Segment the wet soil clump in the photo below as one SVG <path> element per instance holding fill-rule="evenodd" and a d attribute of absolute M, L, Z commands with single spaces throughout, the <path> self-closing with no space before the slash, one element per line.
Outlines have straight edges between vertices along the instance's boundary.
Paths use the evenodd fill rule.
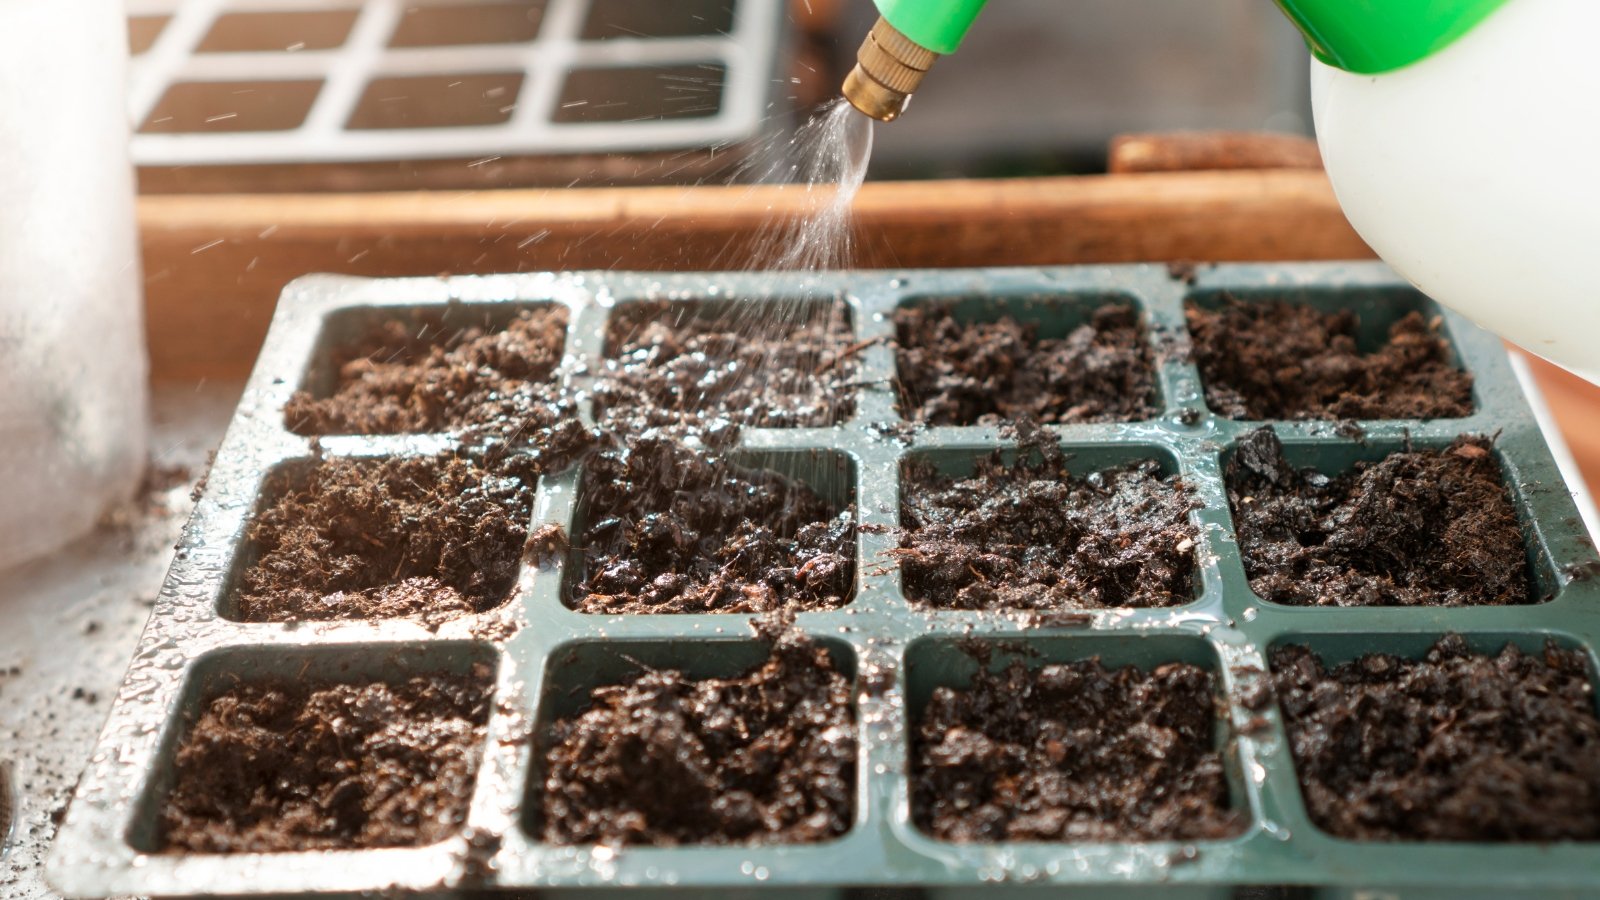
<path fill-rule="evenodd" d="M 601 424 L 622 432 L 638 433 L 653 427 L 701 426 L 719 419 L 736 426 L 767 428 L 826 427 L 842 422 L 854 413 L 854 382 L 858 369 L 848 311 L 841 305 L 735 303 L 714 314 L 697 316 L 666 301 L 630 304 L 614 314 L 607 336 L 607 363 L 594 391 L 595 416 Z"/>
<path fill-rule="evenodd" d="M 895 314 L 897 387 L 901 415 L 915 422 L 938 426 L 996 425 L 1003 420 L 1029 418 L 1048 424 L 1127 422 L 1149 418 L 1156 412 L 1153 354 L 1135 308 L 1109 303 L 1093 311 L 1087 321 L 1062 338 L 1040 338 L 1038 324 L 1021 322 L 1007 314 L 991 322 L 968 322 L 958 319 L 948 304 L 937 303 L 900 308 Z"/>
<path fill-rule="evenodd" d="M 489 706 L 489 668 L 480 664 L 470 677 L 440 674 L 414 677 L 401 683 L 306 684 L 299 681 L 274 680 L 237 685 L 208 699 L 175 756 L 174 787 L 159 810 L 160 845 L 165 852 L 238 853 L 418 846 L 439 841 L 455 831 L 464 820 L 471 797 Z"/>
<path fill-rule="evenodd" d="M 445 454 L 435 457 L 365 461 L 332 458 L 316 464 L 307 476 L 284 471 L 269 479 L 267 492 L 278 497 L 258 515 L 248 531 L 257 558 L 242 574 L 235 604 L 238 617 L 247 622 L 420 617 L 429 624 L 499 606 L 511 591 L 524 545 L 537 476 L 528 457 L 505 457 L 490 468 L 468 457 Z"/>
<path fill-rule="evenodd" d="M 937 838 L 958 843 L 1032 841 L 1194 840 L 1226 837 L 1238 831 L 1243 818 L 1230 809 L 1224 763 L 1214 744 L 1213 675 L 1190 664 L 1169 663 L 1144 674 L 1132 666 L 1108 671 L 1097 658 L 1030 670 L 1020 659 L 998 672 L 980 671 L 966 690 L 938 687 L 915 725 L 912 743 L 912 814 L 914 823 Z"/>
<path fill-rule="evenodd" d="M 649 670 L 621 684 L 595 688 L 588 711 L 556 722 L 545 762 L 541 827 L 544 841 L 555 844 L 646 844 L 650 845 L 811 843 L 843 835 L 853 818 L 856 746 L 849 684 L 820 645 L 793 631 L 777 636 L 768 661 L 739 677 L 692 679 L 674 670 Z"/>
<path fill-rule="evenodd" d="M 553 380 L 564 350 L 567 311 L 559 306 L 526 310 L 502 329 L 448 326 L 436 319 L 422 322 L 397 319 L 380 323 L 361 339 L 341 347 L 333 354 L 338 383 L 330 397 L 318 398 L 303 390 L 293 396 L 285 408 L 289 430 L 304 435 L 426 433 L 481 427 L 530 439 L 566 420 L 577 421 L 574 409 L 561 396 Z"/>
<path fill-rule="evenodd" d="M 1309 306 L 1280 301 L 1245 302 L 1229 297 L 1215 310 L 1190 303 L 1185 310 L 1196 362 L 1200 370 L 1208 405 L 1217 413 L 1235 419 L 1259 420 L 1424 419 L 1465 417 L 1473 413 L 1472 376 L 1452 364 L 1450 346 L 1438 331 L 1438 322 L 1429 323 L 1413 311 L 1390 326 L 1387 343 L 1367 354 L 1356 345 L 1357 315 L 1350 310 L 1323 312 Z"/>
<path fill-rule="evenodd" d="M 1229 497 L 1246 571 L 1254 592 L 1270 602 L 1303 606 L 1474 606 L 1536 603 L 1520 524 L 1489 439 L 1463 435 L 1445 449 L 1396 452 L 1377 462 L 1358 462 L 1352 471 L 1331 477 L 1309 469 L 1296 470 L 1284 458 L 1280 441 L 1270 428 L 1262 428 L 1244 437 L 1226 470 Z"/>
<path fill-rule="evenodd" d="M 1311 817 L 1320 828 L 1347 840 L 1522 841 L 1594 840 L 1600 837 L 1600 725 L 1584 653 L 1547 645 L 1542 655 L 1526 654 L 1509 644 L 1496 657 L 1471 653 L 1460 635 L 1447 635 L 1420 661 L 1375 653 L 1330 669 L 1306 646 L 1285 646 L 1272 652 L 1272 665 L 1301 785 Z"/>
<path fill-rule="evenodd" d="M 770 470 L 746 468 L 661 437 L 646 436 L 622 451 L 594 456 L 584 479 L 589 522 L 577 537 L 584 575 L 568 602 L 585 613 L 752 613 L 830 609 L 846 604 L 854 586 L 855 507 L 837 508 L 804 483 Z"/>
<path fill-rule="evenodd" d="M 1000 450 L 977 460 L 971 476 L 946 475 L 928 457 L 912 457 L 904 466 L 900 560 L 906 593 L 911 601 L 947 609 L 1059 609 L 1125 607 L 1167 607 L 1187 602 L 1193 595 L 1197 534 L 1188 513 L 1200 504 L 1179 476 L 1164 477 L 1156 460 L 1143 460 L 1080 476 L 1073 475 L 1055 437 L 1042 429 L 1023 426 L 1015 463 Z"/>

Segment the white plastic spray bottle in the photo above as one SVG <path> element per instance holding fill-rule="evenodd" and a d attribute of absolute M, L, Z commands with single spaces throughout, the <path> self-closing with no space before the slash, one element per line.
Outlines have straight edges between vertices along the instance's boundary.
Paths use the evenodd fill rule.
<path fill-rule="evenodd" d="M 1484 8 L 1476 21 L 1462 17 L 1462 34 L 1392 69 L 1377 55 L 1368 66 L 1339 65 L 1339 57 L 1320 52 L 1312 65 L 1312 96 L 1319 146 L 1339 200 L 1351 224 L 1384 260 L 1424 292 L 1485 327 L 1587 379 L 1600 384 L 1600 65 L 1596 65 L 1594 37 L 1600 30 L 1600 2 L 1589 0 L 1480 0 L 1455 6 Z M 1372 4 L 1427 5 L 1389 0 L 1366 0 Z"/>
<path fill-rule="evenodd" d="M 1312 51 L 1312 95 L 1318 141 L 1333 187 L 1350 222 L 1380 257 L 1431 297 L 1530 350 L 1600 385 L 1600 71 L 1594 43 L 1600 32 L 1600 0 L 1274 0 L 1302 31 Z M 875 0 L 882 16 L 868 37 L 844 86 L 844 95 L 865 114 L 886 121 L 897 117 L 937 57 L 954 51 L 986 0 Z"/>

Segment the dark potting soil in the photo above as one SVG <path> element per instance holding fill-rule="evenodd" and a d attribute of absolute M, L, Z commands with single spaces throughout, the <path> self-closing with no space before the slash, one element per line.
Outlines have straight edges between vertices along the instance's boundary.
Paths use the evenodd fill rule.
<path fill-rule="evenodd" d="M 1148 418 L 1155 413 L 1153 354 L 1135 308 L 1111 303 L 1094 310 L 1088 321 L 1062 338 L 1039 338 L 1037 324 L 1020 322 L 1008 315 L 991 322 L 963 322 L 956 318 L 948 304 L 934 303 L 900 308 L 895 314 L 897 386 L 900 413 L 909 420 L 936 426 L 994 425 L 1001 421 L 1029 418 L 1048 424 L 1125 422 Z"/>
<path fill-rule="evenodd" d="M 248 536 L 259 555 L 241 576 L 235 607 L 239 618 L 249 622 L 420 617 L 431 623 L 499 606 L 513 586 L 526 535 L 537 476 L 528 458 L 509 456 L 488 469 L 474 459 L 446 454 L 435 457 L 363 461 L 332 459 L 321 461 L 300 481 L 287 471 L 269 479 L 267 491 L 278 496 L 254 520 Z"/>
<path fill-rule="evenodd" d="M 855 508 L 836 508 L 803 483 L 769 470 L 745 468 L 662 437 L 646 436 L 622 451 L 592 457 L 584 482 L 589 524 L 577 536 L 585 573 L 569 600 L 573 607 L 586 613 L 750 613 L 830 609 L 847 603 L 854 585 Z"/>
<path fill-rule="evenodd" d="M 1449 343 L 1439 334 L 1437 322 L 1427 323 L 1418 312 L 1408 313 L 1390 327 L 1387 343 L 1370 353 L 1361 352 L 1356 342 L 1357 315 L 1351 311 L 1323 312 L 1309 306 L 1279 301 L 1245 302 L 1229 297 L 1216 310 L 1189 303 L 1185 313 L 1208 404 L 1217 413 L 1235 419 L 1422 419 L 1465 417 L 1473 413 L 1472 376 L 1452 364 Z"/>
<path fill-rule="evenodd" d="M 1458 634 L 1442 638 L 1421 661 L 1374 653 L 1330 669 L 1304 646 L 1285 646 L 1272 652 L 1272 666 L 1299 778 L 1313 822 L 1338 837 L 1361 840 L 1540 841 L 1600 839 L 1600 727 L 1584 653 L 1548 645 L 1541 657 L 1508 645 L 1496 656 L 1473 654 Z"/>
<path fill-rule="evenodd" d="M 1164 477 L 1156 460 L 1139 461 L 1075 477 L 1055 437 L 1043 429 L 1022 424 L 1016 462 L 1008 462 L 1001 450 L 978 460 L 971 476 L 943 475 L 928 457 L 913 457 L 904 465 L 900 562 L 908 598 L 914 602 L 949 609 L 1057 609 L 1172 606 L 1192 599 L 1197 532 L 1188 515 L 1199 503 L 1179 476 Z"/>
<path fill-rule="evenodd" d="M 1230 809 L 1224 763 L 1212 740 L 1215 721 L 1212 675 L 1197 666 L 1178 663 L 1164 664 L 1145 674 L 1132 666 L 1108 671 L 1097 658 L 1034 669 L 1017 660 L 999 672 L 980 671 L 966 690 L 938 687 L 916 723 L 912 741 L 912 816 L 916 825 L 938 838 L 958 842 L 1151 840 L 1220 838 L 1236 833 L 1243 819 Z"/>
<path fill-rule="evenodd" d="M 1377 462 L 1360 462 L 1349 472 L 1331 477 L 1309 470 L 1296 470 L 1283 458 L 1281 441 L 1269 427 L 1244 436 L 1227 468 L 1228 491 L 1241 552 L 1253 590 L 1264 599 L 1282 604 L 1332 606 L 1506 605 L 1536 603 L 1521 528 L 1489 440 L 1463 435 L 1445 449 L 1396 452 Z"/>
<path fill-rule="evenodd" d="M 676 671 L 651 669 L 621 684 L 595 688 L 588 711 L 555 723 L 545 761 L 541 828 L 544 841 L 556 844 L 750 844 L 818 842 L 844 834 L 853 817 L 856 746 L 849 683 L 818 644 L 793 631 L 775 636 L 771 657 L 761 666 L 737 677 L 693 680 Z"/>
<path fill-rule="evenodd" d="M 694 316 L 683 308 L 663 301 L 627 305 L 614 314 L 607 335 L 607 365 L 594 391 L 595 414 L 601 424 L 628 433 L 659 426 L 700 425 L 720 418 L 733 425 L 764 428 L 825 427 L 844 421 L 854 410 L 854 381 L 858 369 L 848 313 L 843 305 L 778 304 L 753 312 L 754 304 L 735 303 L 717 314 Z"/>
<path fill-rule="evenodd" d="M 175 755 L 174 786 L 159 810 L 160 845 L 165 852 L 238 853 L 416 846 L 437 842 L 460 827 L 469 806 L 488 714 L 490 671 L 480 664 L 470 676 L 426 675 L 399 682 L 313 684 L 284 680 L 240 684 L 209 697 Z"/>
<path fill-rule="evenodd" d="M 453 329 L 441 324 L 399 320 L 382 322 L 363 338 L 336 350 L 337 385 L 331 396 L 319 399 L 302 390 L 285 407 L 289 430 L 305 435 L 426 433 L 477 427 L 518 437 L 525 442 L 556 443 L 573 439 L 563 431 L 578 427 L 575 409 L 561 395 L 552 377 L 563 356 L 567 311 L 562 307 L 542 307 L 523 312 L 502 330 L 473 327 Z"/>

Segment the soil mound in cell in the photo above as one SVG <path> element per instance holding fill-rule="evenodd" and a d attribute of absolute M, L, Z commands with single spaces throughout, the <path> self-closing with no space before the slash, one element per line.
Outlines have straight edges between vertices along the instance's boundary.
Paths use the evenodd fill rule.
<path fill-rule="evenodd" d="M 1192 599 L 1197 533 L 1188 516 L 1198 503 L 1180 477 L 1164 477 L 1154 459 L 1131 463 L 1080 476 L 1073 475 L 1056 439 L 1048 431 L 1023 423 L 1015 463 L 999 451 L 978 460 L 971 476 L 943 475 L 928 457 L 913 457 L 905 464 L 901 510 L 902 536 L 899 557 L 907 595 L 913 602 L 949 609 L 1058 609 L 1173 606 Z"/>
<path fill-rule="evenodd" d="M 966 690 L 937 687 L 915 726 L 912 741 L 912 818 L 919 827 L 938 838 L 954 842 L 1184 840 L 1226 837 L 1238 831 L 1243 818 L 1228 808 L 1228 787 L 1223 761 L 1214 744 L 1213 680 L 1208 672 L 1190 664 L 1168 663 L 1144 674 L 1132 666 L 1110 671 L 1092 659 L 1031 670 L 1019 660 L 999 672 L 980 671 Z"/>
<path fill-rule="evenodd" d="M 510 456 L 488 468 L 473 459 L 448 453 L 435 457 L 376 460 L 328 459 L 316 464 L 303 480 L 283 471 L 268 481 L 268 494 L 277 496 L 253 521 L 248 536 L 256 551 L 255 561 L 242 573 L 234 604 L 238 617 L 248 622 L 419 617 L 431 623 L 499 606 L 511 591 L 524 545 L 537 476 L 528 457 Z"/>
<path fill-rule="evenodd" d="M 819 842 L 844 834 L 853 818 L 856 744 L 850 685 L 820 646 L 794 631 L 776 637 L 769 660 L 739 677 L 691 680 L 675 670 L 648 671 L 621 684 L 596 688 L 588 711 L 553 724 L 553 744 L 547 753 L 542 812 L 544 841 L 556 844 L 755 844 Z"/>
<path fill-rule="evenodd" d="M 1496 656 L 1473 654 L 1459 635 L 1447 635 L 1421 661 L 1374 653 L 1329 669 L 1308 647 L 1284 646 L 1272 652 L 1272 668 L 1307 809 L 1317 826 L 1339 837 L 1358 840 L 1519 841 L 1596 840 L 1600 832 L 1600 724 L 1584 652 L 1548 645 L 1542 654 L 1526 654 L 1509 644 Z"/>
<path fill-rule="evenodd" d="M 946 303 L 903 307 L 895 313 L 897 381 L 901 415 L 912 421 L 937 426 L 996 425 L 1002 421 L 1029 418 L 1048 424 L 1125 422 L 1148 418 L 1156 412 L 1153 354 L 1136 310 L 1123 304 L 1107 304 L 1093 311 L 1088 321 L 1062 338 L 1039 338 L 1037 326 L 1005 315 L 992 322 L 961 322 Z"/>
<path fill-rule="evenodd" d="M 1242 556 L 1253 590 L 1265 600 L 1292 605 L 1344 606 L 1503 605 L 1535 602 L 1521 527 L 1489 440 L 1462 436 L 1445 449 L 1396 452 L 1377 462 L 1358 462 L 1351 472 L 1332 477 L 1310 470 L 1296 470 L 1284 460 L 1281 442 L 1269 427 L 1243 437 L 1227 471 L 1228 489 Z"/>
<path fill-rule="evenodd" d="M 1452 364 L 1449 343 L 1438 333 L 1439 322 L 1429 323 L 1413 311 L 1391 325 L 1386 343 L 1372 352 L 1364 354 L 1356 344 L 1357 315 L 1350 310 L 1323 312 L 1309 306 L 1279 301 L 1243 302 L 1230 297 L 1214 310 L 1190 303 L 1185 311 L 1196 361 L 1201 373 L 1207 404 L 1217 413 L 1235 419 L 1424 419 L 1464 417 L 1473 413 L 1472 376 Z"/>
<path fill-rule="evenodd" d="M 637 433 L 654 427 L 701 426 L 719 419 L 735 426 L 766 428 L 823 427 L 841 423 L 853 413 L 857 366 L 848 311 L 841 305 L 819 306 L 780 302 L 774 305 L 736 304 L 720 314 L 693 316 L 667 302 L 630 304 L 615 313 L 607 334 L 607 364 L 594 392 L 596 417 L 602 424 L 622 432 Z"/>
<path fill-rule="evenodd" d="M 238 685 L 210 697 L 175 755 L 174 786 L 159 811 L 160 843 L 165 852 L 238 853 L 418 846 L 442 840 L 461 825 L 470 802 L 488 714 L 489 668 L 480 664 L 470 677 L 428 674 L 397 683 L 307 685 L 301 682 L 276 680 Z"/>
<path fill-rule="evenodd" d="M 586 613 L 751 613 L 829 609 L 844 605 L 852 594 L 855 576 L 855 508 L 836 508 L 803 483 L 772 471 L 742 467 L 659 436 L 637 439 L 625 452 L 599 454 L 591 460 L 584 482 L 590 523 L 578 535 L 583 576 L 569 602 Z"/>
<path fill-rule="evenodd" d="M 360 339 L 339 348 L 334 357 L 338 383 L 330 397 L 318 398 L 300 391 L 287 403 L 285 417 L 290 430 L 304 435 L 428 433 L 478 427 L 536 441 L 544 431 L 576 423 L 576 412 L 560 396 L 553 379 L 564 350 L 567 311 L 560 307 L 540 307 L 522 312 L 502 330 L 482 327 L 451 328 L 437 321 L 386 320 Z"/>

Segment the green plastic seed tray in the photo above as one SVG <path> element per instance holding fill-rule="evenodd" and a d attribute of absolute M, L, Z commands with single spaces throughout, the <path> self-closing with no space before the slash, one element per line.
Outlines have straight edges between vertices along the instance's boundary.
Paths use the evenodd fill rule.
<path fill-rule="evenodd" d="M 1600 632 L 1600 581 L 1584 578 L 1600 561 L 1499 341 L 1417 294 L 1380 264 L 1219 265 L 1180 281 L 1158 266 L 791 274 L 586 273 L 391 280 L 312 275 L 286 287 L 267 340 L 54 848 L 47 876 L 70 897 L 418 893 L 539 889 L 553 896 L 632 896 L 644 887 L 693 897 L 715 887 L 746 896 L 838 896 L 848 888 L 895 889 L 932 896 L 1227 897 L 1258 886 L 1295 886 L 1307 896 L 1383 898 L 1600 896 L 1600 846 L 1353 842 L 1324 834 L 1309 821 L 1277 705 L 1253 713 L 1240 699 L 1267 677 L 1271 647 L 1306 642 L 1333 662 L 1378 649 L 1418 657 L 1444 632 L 1464 632 L 1474 647 L 1492 652 L 1508 640 L 1535 650 L 1550 636 L 1593 657 Z M 232 615 L 239 569 L 251 559 L 247 531 L 271 472 L 330 458 L 429 455 L 457 444 L 459 434 L 307 438 L 286 430 L 284 408 L 295 391 L 329 392 L 335 349 L 383 320 L 443 315 L 447 323 L 499 326 L 532 304 L 562 304 L 570 313 L 560 378 L 583 397 L 601 369 L 608 316 L 636 300 L 723 304 L 745 297 L 844 302 L 861 352 L 852 413 L 833 428 L 743 429 L 736 450 L 743 464 L 783 471 L 858 511 L 853 594 L 842 608 L 798 614 L 795 626 L 820 640 L 854 686 L 857 759 L 854 821 L 843 837 L 821 844 L 665 848 L 544 845 L 529 829 L 551 717 L 577 712 L 591 688 L 615 683 L 646 665 L 702 677 L 737 674 L 765 658 L 746 615 L 585 615 L 563 602 L 575 574 L 570 556 L 526 554 L 506 605 L 430 626 L 414 620 L 251 623 Z M 1333 474 L 1411 445 L 1442 448 L 1459 434 L 1489 435 L 1513 496 L 1540 602 L 1512 607 L 1300 608 L 1266 603 L 1251 592 L 1235 538 L 1222 472 L 1240 437 L 1264 423 L 1231 420 L 1207 409 L 1199 371 L 1185 352 L 1185 302 L 1214 303 L 1223 293 L 1356 311 L 1369 346 L 1404 312 L 1443 317 L 1442 333 L 1474 380 L 1474 413 L 1461 419 L 1358 422 L 1359 433 L 1333 422 L 1274 422 L 1291 461 Z M 1157 413 L 1137 423 L 1053 426 L 1078 473 L 1149 457 L 1195 486 L 1198 565 L 1191 600 L 1171 608 L 1102 610 L 1066 616 L 927 610 L 905 600 L 895 558 L 903 461 L 922 453 L 950 472 L 1016 440 L 1000 427 L 906 427 L 897 410 L 892 315 L 900 305 L 954 302 L 957 317 L 972 321 L 1007 313 L 1059 337 L 1108 300 L 1136 307 L 1154 348 Z M 1085 843 L 952 844 L 923 833 L 909 819 L 908 736 L 935 686 L 964 686 L 977 664 L 964 648 L 971 639 L 991 645 L 995 667 L 1020 654 L 1031 666 L 1100 656 L 1108 664 L 1195 663 L 1216 676 L 1216 737 L 1244 828 L 1230 840 Z M 401 679 L 419 671 L 459 671 L 487 661 L 495 690 L 465 824 L 449 838 L 423 847 L 288 853 L 184 854 L 157 850 L 154 819 L 172 779 L 173 755 L 208 689 L 261 677 Z M 528 533 L 550 523 L 575 536 L 588 516 L 582 465 L 540 478 Z"/>

